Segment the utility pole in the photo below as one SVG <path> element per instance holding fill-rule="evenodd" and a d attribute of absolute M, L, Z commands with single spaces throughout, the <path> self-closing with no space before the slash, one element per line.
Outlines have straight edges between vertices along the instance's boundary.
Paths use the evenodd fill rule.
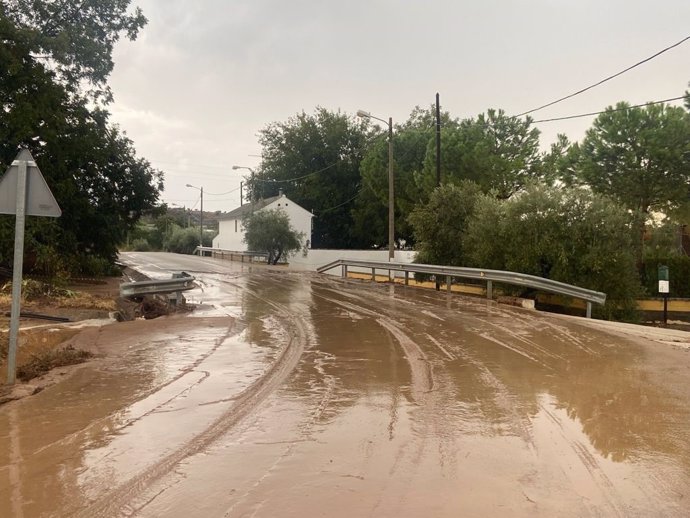
<path fill-rule="evenodd" d="M 395 241 L 394 238 L 394 183 L 393 160 L 393 128 L 392 117 L 389 117 L 388 126 L 389 124 L 388 155 L 388 170 L 389 192 L 389 261 L 394 261 L 394 256 Z"/>
<path fill-rule="evenodd" d="M 436 93 L 436 187 L 440 186 L 441 180 L 441 128 L 440 105 L 440 98 L 439 93 Z"/>
<path fill-rule="evenodd" d="M 203 185 L 200 189 L 200 206 L 201 210 L 200 215 L 200 247 L 203 247 L 203 214 L 204 216 L 203 208 Z M 200 256 L 204 254 L 200 250 Z"/>

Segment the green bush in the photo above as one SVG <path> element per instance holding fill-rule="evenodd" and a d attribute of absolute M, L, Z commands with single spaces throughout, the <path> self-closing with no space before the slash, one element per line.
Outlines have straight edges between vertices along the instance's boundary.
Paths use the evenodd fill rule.
<path fill-rule="evenodd" d="M 632 249 L 632 228 L 630 216 L 624 209 L 611 200 L 584 190 L 552 188 L 534 185 L 509 200 L 502 201 L 486 196 L 478 200 L 464 236 L 464 247 L 471 266 L 520 272 L 551 279 L 607 293 L 607 302 L 604 308 L 596 307 L 595 314 L 601 317 L 629 320 L 636 320 L 636 299 L 641 290 Z"/>
<path fill-rule="evenodd" d="M 147 240 L 143 238 L 138 238 L 131 242 L 129 247 L 132 251 L 136 251 L 143 252 L 151 251 L 151 246 Z"/>
<path fill-rule="evenodd" d="M 199 244 L 199 232 L 198 228 L 183 228 L 175 225 L 172 230 L 163 242 L 164 249 L 170 252 L 185 254 L 193 254 L 196 248 Z"/>

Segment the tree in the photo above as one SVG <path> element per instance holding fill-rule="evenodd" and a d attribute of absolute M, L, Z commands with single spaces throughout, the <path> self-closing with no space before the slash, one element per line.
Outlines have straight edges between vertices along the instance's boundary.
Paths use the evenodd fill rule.
<path fill-rule="evenodd" d="M 132 0 L 66 0 L 62 1 L 4 0 L 0 8 L 0 17 L 13 29 L 9 39 L 2 38 L 4 45 L 20 43 L 31 49 L 30 59 L 35 62 L 41 61 L 49 64 L 54 73 L 55 80 L 73 94 L 78 93 L 81 89 L 80 83 L 86 82 L 91 85 L 94 97 L 102 96 L 106 103 L 112 98 L 106 80 L 113 68 L 112 53 L 115 44 L 123 32 L 129 40 L 134 40 L 147 21 L 138 7 L 131 14 L 127 11 Z"/>
<path fill-rule="evenodd" d="M 543 177 L 542 158 L 539 148 L 539 130 L 531 126 L 531 118 L 520 119 L 507 116 L 503 110 L 490 109 L 473 119 L 462 120 L 457 127 L 446 128 L 442 134 L 442 155 L 443 181 L 449 183 L 470 180 L 478 184 L 484 192 L 492 191 L 497 198 L 506 199 L 520 190 L 529 182 Z M 426 159 L 425 175 L 428 184 L 430 178 L 435 177 L 434 168 L 431 161 L 435 159 L 435 154 L 428 153 Z"/>
<path fill-rule="evenodd" d="M 414 244 L 414 232 L 409 222 L 408 217 L 416 206 L 427 201 L 429 194 L 435 186 L 435 172 L 431 181 L 425 183 L 425 166 L 429 161 L 428 157 L 436 155 L 435 140 L 435 108 L 423 109 L 416 106 L 407 121 L 394 126 L 393 150 L 395 202 L 394 212 L 396 240 Z M 376 246 L 383 247 L 387 245 L 388 237 L 387 229 L 389 188 L 388 183 L 388 134 L 376 126 L 377 135 L 371 146 L 367 150 L 360 167 L 362 193 L 358 198 L 352 213 L 355 225 L 354 234 L 360 246 L 367 247 Z M 443 128 L 450 128 L 457 124 L 444 111 L 441 116 Z M 432 170 L 435 171 L 435 158 Z"/>
<path fill-rule="evenodd" d="M 97 107 L 78 90 L 81 79 L 103 87 L 107 70 L 90 64 L 91 60 L 104 58 L 103 51 L 111 49 L 121 28 L 120 17 L 130 2 L 122 0 L 83 2 L 85 12 L 98 11 L 92 20 L 81 25 L 84 32 L 79 38 L 75 32 L 80 25 L 65 18 L 66 14 L 83 3 L 75 2 L 50 3 L 13 1 L 0 4 L 0 99 L 0 170 L 5 171 L 21 147 L 27 147 L 35 158 L 63 211 L 63 216 L 55 220 L 44 218 L 30 218 L 27 227 L 26 245 L 28 266 L 50 273 L 76 271 L 93 262 L 92 258 L 112 262 L 115 258 L 118 246 L 143 212 L 154 206 L 162 188 L 162 174 L 152 168 L 146 160 L 137 157 L 132 142 L 116 128 L 109 125 L 107 112 Z M 12 217 L 0 217 L 0 233 L 4 239 L 0 243 L 0 264 L 11 265 L 13 225 Z"/>
<path fill-rule="evenodd" d="M 564 176 L 572 182 L 587 185 L 594 191 L 614 198 L 627 208 L 640 214 L 637 230 L 636 250 L 638 259 L 641 259 L 645 222 L 653 211 L 667 212 L 686 202 L 690 193 L 690 116 L 681 108 L 661 104 L 642 107 L 632 107 L 627 103 L 622 102 L 613 107 L 609 107 L 597 117 L 580 145 L 576 144 L 569 150 Z"/>
<path fill-rule="evenodd" d="M 304 235 L 295 231 L 290 224 L 289 218 L 285 212 L 279 209 L 263 209 L 248 215 L 244 220 L 245 235 L 244 240 L 247 244 L 250 251 L 268 253 L 268 264 L 276 264 L 282 258 L 286 259 L 293 253 L 301 248 Z"/>
<path fill-rule="evenodd" d="M 469 181 L 464 181 L 459 185 L 446 184 L 439 187 L 433 191 L 427 204 L 418 206 L 409 216 L 409 221 L 414 231 L 417 247 L 416 262 L 431 264 L 458 266 L 466 265 L 466 252 L 463 246 L 463 237 L 466 232 L 468 221 L 473 212 L 475 203 L 481 191 L 478 185 Z"/>
<path fill-rule="evenodd" d="M 359 170 L 367 139 L 366 124 L 344 114 L 317 107 L 314 114 L 300 113 L 284 122 L 275 122 L 260 131 L 259 140 L 262 147 L 262 164 L 257 174 L 247 179 L 250 196 L 254 200 L 276 195 L 280 189 L 296 203 L 315 213 L 312 245 L 316 248 L 350 248 L 353 242 L 351 233 L 352 223 L 350 212 L 361 189 Z"/>
<path fill-rule="evenodd" d="M 631 316 L 635 310 L 635 299 L 641 289 L 631 246 L 633 232 L 631 215 L 622 206 L 607 198 L 584 189 L 565 188 L 557 189 L 535 184 L 527 187 L 525 191 L 508 200 L 498 200 L 489 196 L 479 197 L 475 205 L 475 210 L 468 223 L 463 245 L 470 266 L 514 271 L 534 275 L 605 292 L 607 296 L 607 305 L 602 314 L 606 316 Z"/>

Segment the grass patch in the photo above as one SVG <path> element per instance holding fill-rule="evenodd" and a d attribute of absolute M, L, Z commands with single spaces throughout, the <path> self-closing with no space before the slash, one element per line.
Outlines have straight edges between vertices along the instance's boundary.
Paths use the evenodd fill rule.
<path fill-rule="evenodd" d="M 21 380 L 25 382 L 42 375 L 54 368 L 82 363 L 93 356 L 90 352 L 78 349 L 68 346 L 63 348 L 48 350 L 38 354 L 32 354 L 28 362 L 24 363 L 17 368 L 17 377 Z"/>

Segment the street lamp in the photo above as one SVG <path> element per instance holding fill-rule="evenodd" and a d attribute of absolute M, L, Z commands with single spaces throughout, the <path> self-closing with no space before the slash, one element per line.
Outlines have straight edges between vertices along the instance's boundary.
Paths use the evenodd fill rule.
<path fill-rule="evenodd" d="M 196 189 L 200 191 L 200 245 L 198 246 L 203 247 L 203 187 L 197 187 L 190 184 L 186 184 L 186 188 L 187 187 Z M 200 248 L 199 253 L 200 257 L 203 254 Z"/>
<path fill-rule="evenodd" d="M 388 171 L 389 193 L 388 211 L 389 225 L 388 239 L 389 243 L 389 261 L 393 261 L 394 257 L 394 184 L 393 161 L 393 135 L 392 116 L 387 121 L 362 110 L 358 110 L 356 113 L 358 117 L 369 119 L 376 119 L 388 125 Z"/>
<path fill-rule="evenodd" d="M 232 168 L 234 170 L 245 169 L 250 171 L 251 173 L 252 184 L 252 188 L 255 188 L 254 181 L 254 169 L 246 166 L 233 165 Z M 242 183 L 241 181 L 240 187 L 241 195 L 240 197 L 241 205 L 243 204 Z"/>

